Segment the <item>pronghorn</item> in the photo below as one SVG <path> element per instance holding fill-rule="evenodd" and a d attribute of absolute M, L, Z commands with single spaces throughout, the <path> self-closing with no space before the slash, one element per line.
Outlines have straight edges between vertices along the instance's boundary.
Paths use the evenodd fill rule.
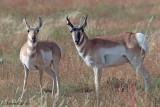
<path fill-rule="evenodd" d="M 53 94 L 53 88 L 56 89 L 57 93 L 55 94 L 58 95 L 59 93 L 59 82 L 58 71 L 58 67 L 60 62 L 61 56 L 61 52 L 60 48 L 56 43 L 49 41 L 37 41 L 38 37 L 39 30 L 42 26 L 42 20 L 43 19 L 39 18 L 39 22 L 38 26 L 34 27 L 30 27 L 26 20 L 26 18 L 23 19 L 23 24 L 24 24 L 26 29 L 28 32 L 28 38 L 27 42 L 23 45 L 20 51 L 20 59 L 24 67 L 25 74 L 24 78 L 24 82 L 22 94 L 20 98 L 22 99 L 25 91 L 26 89 L 27 82 L 29 71 L 30 70 L 38 70 L 40 78 L 39 76 L 41 95 L 42 93 L 42 80 L 43 72 L 44 72 L 50 76 L 53 79 L 54 83 L 53 81 L 52 96 Z M 51 68 L 51 65 L 55 66 L 54 67 L 54 72 Z"/>
<path fill-rule="evenodd" d="M 113 67 L 115 67 L 121 65 L 125 63 L 130 63 L 136 71 L 137 69 L 144 79 L 145 87 L 145 92 L 148 92 L 150 84 L 149 76 L 149 72 L 147 71 L 143 65 L 143 61 L 146 54 L 148 50 L 148 44 L 145 36 L 141 33 L 132 33 L 128 32 L 116 35 L 109 37 L 106 36 L 93 38 L 94 39 L 89 39 L 84 31 L 85 26 L 86 28 L 87 22 L 87 17 L 88 16 L 84 17 L 82 24 L 75 26 L 72 24 L 67 15 L 66 19 L 68 28 L 69 28 L 72 35 L 73 41 L 77 50 L 79 55 L 80 55 L 87 65 L 92 67 L 94 72 L 95 86 L 96 93 L 99 93 L 99 90 L 102 72 L 102 68 Z"/>

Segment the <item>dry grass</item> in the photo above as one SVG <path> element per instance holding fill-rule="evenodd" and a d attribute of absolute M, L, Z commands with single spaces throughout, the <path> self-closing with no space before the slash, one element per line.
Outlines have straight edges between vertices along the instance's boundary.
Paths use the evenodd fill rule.
<path fill-rule="evenodd" d="M 86 32 L 90 38 L 102 35 L 111 36 L 111 35 L 129 31 L 146 33 L 146 29 L 148 37 L 150 50 L 144 62 L 151 75 L 152 86 L 150 95 L 145 95 L 143 86 L 143 79 L 138 75 L 135 72 L 129 64 L 113 68 L 103 69 L 102 84 L 100 95 L 100 106 L 107 107 L 146 107 L 156 107 L 160 106 L 160 55 L 159 30 L 160 26 L 159 22 L 160 18 L 159 12 L 160 8 L 160 2 L 157 0 L 120 0 L 115 2 L 115 0 L 95 0 L 91 2 L 88 0 L 65 0 L 65 2 L 60 0 L 24 0 L 4 0 L 0 0 L 1 4 L 0 5 L 0 58 L 3 58 L 4 62 L 2 65 L 0 62 L 0 101 L 1 105 L 16 106 L 44 106 L 49 107 L 54 105 L 62 107 L 67 106 L 89 107 L 96 106 L 96 97 L 94 91 L 93 73 L 92 69 L 87 66 L 78 55 L 72 41 L 71 35 L 66 26 L 65 16 L 68 14 L 72 19 L 74 23 L 79 23 L 80 18 L 86 14 L 89 15 L 88 25 L 86 29 Z M 39 88 L 38 73 L 34 71 L 30 73 L 28 84 L 28 93 L 25 95 L 24 102 L 20 103 L 16 102 L 21 93 L 24 73 L 22 65 L 19 59 L 19 51 L 21 47 L 25 42 L 27 38 L 26 33 L 22 24 L 22 20 L 25 16 L 29 20 L 30 24 L 34 24 L 39 16 L 43 16 L 44 24 L 40 32 L 39 39 L 42 40 L 51 40 L 60 45 L 63 50 L 63 55 L 59 69 L 60 73 L 60 77 L 61 87 L 60 91 L 61 95 L 58 101 L 50 96 L 51 86 L 51 81 L 45 76 L 45 80 L 49 82 L 45 89 L 44 95 L 40 97 Z M 154 17 L 147 31 L 147 26 L 152 15 Z"/>

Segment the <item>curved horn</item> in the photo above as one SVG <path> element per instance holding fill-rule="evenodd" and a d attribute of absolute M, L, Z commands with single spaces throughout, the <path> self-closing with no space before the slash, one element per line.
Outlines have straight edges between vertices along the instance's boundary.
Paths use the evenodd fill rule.
<path fill-rule="evenodd" d="M 39 17 L 39 22 L 37 27 L 38 29 L 42 27 L 42 19 L 43 18 Z"/>
<path fill-rule="evenodd" d="M 68 17 L 68 15 L 66 16 L 67 24 L 67 25 L 70 30 L 71 32 L 74 27 L 70 21 Z"/>
<path fill-rule="evenodd" d="M 26 20 L 26 18 L 23 19 L 23 24 L 24 24 L 26 29 L 29 30 L 30 30 L 30 26 L 28 24 Z"/>
<path fill-rule="evenodd" d="M 87 26 L 87 21 L 88 15 L 87 15 L 83 18 L 83 22 L 80 27 L 80 28 L 84 28 L 83 29 Z"/>

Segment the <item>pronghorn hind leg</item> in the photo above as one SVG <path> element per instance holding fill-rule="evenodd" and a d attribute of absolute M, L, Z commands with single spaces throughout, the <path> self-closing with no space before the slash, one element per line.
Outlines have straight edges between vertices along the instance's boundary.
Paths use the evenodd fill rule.
<path fill-rule="evenodd" d="M 42 85 L 43 71 L 42 70 L 39 70 L 39 76 L 40 88 L 41 96 L 42 94 L 42 88 L 43 90 Z"/>
<path fill-rule="evenodd" d="M 20 99 L 21 101 L 23 98 L 24 94 L 26 90 L 27 82 L 29 73 L 29 69 L 24 65 L 23 64 L 25 73 L 24 77 L 24 81 L 22 93 Z"/>
<path fill-rule="evenodd" d="M 149 90 L 150 86 L 150 77 L 149 73 L 145 68 L 143 64 L 143 58 L 141 57 L 142 58 L 136 57 L 132 57 L 134 58 L 128 58 L 128 59 L 130 63 L 133 67 L 134 69 L 140 73 L 144 80 L 145 88 L 145 92 L 149 92 L 150 88 Z"/>
<path fill-rule="evenodd" d="M 53 83 L 52 88 L 52 96 L 54 92 L 54 87 L 56 87 L 55 83 L 56 85 L 56 81 L 55 72 L 50 69 L 52 68 L 48 68 L 44 71 L 48 74 L 48 76 L 52 78 Z"/>
<path fill-rule="evenodd" d="M 139 69 L 138 69 L 141 75 L 143 76 L 145 84 L 145 91 L 147 94 L 150 90 L 150 77 L 149 73 L 142 64 Z"/>
<path fill-rule="evenodd" d="M 54 70 L 55 74 L 55 78 L 56 82 L 55 81 L 56 85 L 55 83 L 54 87 L 55 85 L 54 90 L 56 90 L 56 96 L 55 94 L 56 97 L 59 96 L 59 89 L 60 85 L 59 78 L 59 70 L 58 69 L 59 63 L 58 63 L 54 61 L 53 62 Z"/>

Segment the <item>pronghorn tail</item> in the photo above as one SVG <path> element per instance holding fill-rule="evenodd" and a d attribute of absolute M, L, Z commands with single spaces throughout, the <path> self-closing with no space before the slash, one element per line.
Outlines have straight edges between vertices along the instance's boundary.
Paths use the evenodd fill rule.
<path fill-rule="evenodd" d="M 147 53 L 149 49 L 148 44 L 148 42 L 145 35 L 141 33 L 136 33 L 136 38 L 140 47 L 146 52 L 144 53 Z"/>

